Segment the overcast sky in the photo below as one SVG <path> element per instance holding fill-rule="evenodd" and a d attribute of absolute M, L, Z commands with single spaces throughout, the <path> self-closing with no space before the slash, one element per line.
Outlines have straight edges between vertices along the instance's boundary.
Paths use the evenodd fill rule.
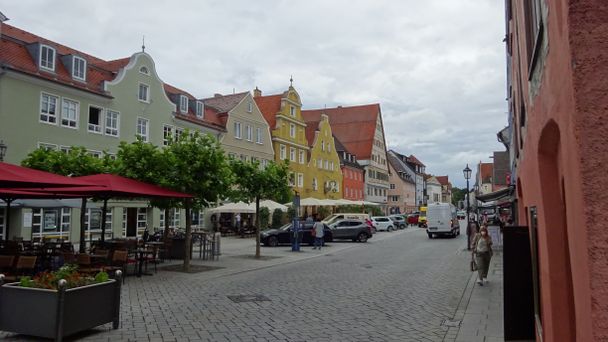
<path fill-rule="evenodd" d="M 288 87 L 291 74 L 305 109 L 376 103 L 381 103 L 387 143 L 390 148 L 407 155 L 414 154 L 427 166 L 427 173 L 448 176 L 455 186 L 465 186 L 462 171 L 466 163 L 474 165 L 480 161 L 489 161 L 492 151 L 505 149 L 497 142 L 496 133 L 506 125 L 504 29 L 504 2 L 493 0 L 346 0 L 170 1 L 84 1 L 78 0 L 28 1 L 0 0 L 0 11 L 10 18 L 9 24 L 106 60 L 127 57 L 140 50 L 144 34 L 146 50 L 155 60 L 158 73 L 164 81 L 200 97 L 250 90 L 257 86 L 266 94 L 280 93 Z"/>

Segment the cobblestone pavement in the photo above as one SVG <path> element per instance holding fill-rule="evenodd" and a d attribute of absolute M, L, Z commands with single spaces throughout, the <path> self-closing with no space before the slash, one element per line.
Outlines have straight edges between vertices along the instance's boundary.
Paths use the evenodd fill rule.
<path fill-rule="evenodd" d="M 121 328 L 112 331 L 108 324 L 71 339 L 91 341 L 445 341 L 455 341 L 457 332 L 449 330 L 441 323 L 454 317 L 471 276 L 468 267 L 469 254 L 462 251 L 466 237 L 462 235 L 454 239 L 428 239 L 423 229 L 409 228 L 405 230 L 386 234 L 383 239 L 375 237 L 365 244 L 333 243 L 321 252 L 305 247 L 307 258 L 297 261 L 230 275 L 212 276 L 215 271 L 192 274 L 159 271 L 157 275 L 140 279 L 129 277 L 122 293 Z M 25 340 L 25 336 L 0 333 L 0 339 L 10 341 Z M 243 296 L 240 300 L 267 299 L 259 301 L 235 302 L 227 296 Z M 223 255 L 224 259 L 239 259 L 234 256 Z"/>

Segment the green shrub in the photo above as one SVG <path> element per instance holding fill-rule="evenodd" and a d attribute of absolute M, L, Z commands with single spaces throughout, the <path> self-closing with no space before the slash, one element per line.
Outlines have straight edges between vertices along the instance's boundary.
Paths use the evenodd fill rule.
<path fill-rule="evenodd" d="M 284 212 L 280 209 L 275 209 L 272 216 L 272 226 L 270 226 L 274 229 L 279 228 L 283 225 Z"/>

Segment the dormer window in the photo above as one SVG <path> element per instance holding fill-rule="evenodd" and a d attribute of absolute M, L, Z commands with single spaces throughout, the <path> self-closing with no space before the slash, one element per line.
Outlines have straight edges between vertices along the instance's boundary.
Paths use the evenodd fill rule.
<path fill-rule="evenodd" d="M 196 104 L 196 116 L 199 118 L 203 118 L 204 112 L 204 106 L 203 102 L 199 101 L 197 101 Z"/>
<path fill-rule="evenodd" d="M 86 60 L 80 57 L 74 56 L 73 55 L 72 68 L 72 77 L 75 79 L 85 81 L 86 79 Z"/>
<path fill-rule="evenodd" d="M 39 64 L 40 68 L 45 69 L 49 71 L 54 71 L 55 69 L 55 49 L 49 46 L 45 45 L 41 45 L 40 47 Z"/>
<path fill-rule="evenodd" d="M 147 67 L 146 66 L 142 66 L 139 70 L 140 73 L 147 75 L 149 75 L 149 71 Z"/>
<path fill-rule="evenodd" d="M 186 96 L 182 95 L 180 95 L 180 112 L 183 113 L 187 113 L 188 111 L 188 99 Z"/>

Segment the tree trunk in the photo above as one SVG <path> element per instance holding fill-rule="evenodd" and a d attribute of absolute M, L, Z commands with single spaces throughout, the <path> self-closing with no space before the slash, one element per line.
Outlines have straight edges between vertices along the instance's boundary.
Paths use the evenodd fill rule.
<path fill-rule="evenodd" d="M 258 195 L 256 198 L 256 231 L 256 252 L 255 256 L 256 258 L 260 258 L 261 257 L 260 244 L 260 218 L 259 211 L 260 199 Z"/>
<path fill-rule="evenodd" d="M 190 260 L 191 254 L 190 256 L 191 236 L 192 231 L 191 222 L 192 221 L 191 214 L 191 199 L 187 198 L 185 201 L 186 228 L 185 241 L 185 252 L 183 260 L 183 271 L 187 273 L 190 271 Z"/>
<path fill-rule="evenodd" d="M 86 198 L 82 198 L 81 206 L 80 219 L 80 241 L 79 252 L 81 253 L 85 253 L 86 249 L 85 250 L 86 244 L 86 240 L 85 238 L 86 230 L 85 226 L 86 222 L 85 215 L 86 217 L 86 210 L 87 198 L 85 197 Z"/>
<path fill-rule="evenodd" d="M 103 244 L 105 241 L 106 222 L 107 208 L 107 204 L 108 198 L 104 199 L 104 202 L 102 210 L 101 225 L 102 230 L 101 231 L 101 243 Z"/>

